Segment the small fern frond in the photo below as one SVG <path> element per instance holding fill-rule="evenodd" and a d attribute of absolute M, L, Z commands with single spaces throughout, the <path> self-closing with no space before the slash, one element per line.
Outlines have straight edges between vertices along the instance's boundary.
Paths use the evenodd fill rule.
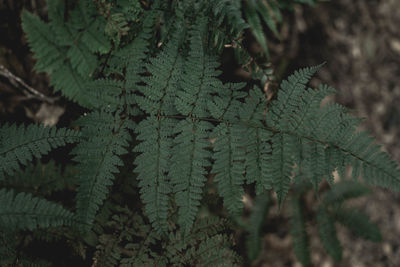
<path fill-rule="evenodd" d="M 141 199 L 145 205 L 145 213 L 148 217 L 152 225 L 156 232 L 162 235 L 166 233 L 168 229 L 167 221 L 169 205 L 169 199 L 168 195 L 172 190 L 170 180 L 167 173 L 170 168 L 171 160 L 171 150 L 173 139 L 172 140 L 173 131 L 176 121 L 164 118 L 149 117 L 140 122 L 134 131 L 138 134 L 137 139 L 142 142 L 134 147 L 134 152 L 140 153 L 135 159 L 134 163 L 136 166 L 135 171 L 138 175 Z"/>
<path fill-rule="evenodd" d="M 217 0 L 213 9 L 213 13 L 217 20 L 217 25 L 223 25 L 223 20 L 226 20 L 227 24 L 231 25 L 231 31 L 237 34 L 242 32 L 249 27 L 249 26 L 241 16 L 241 3 L 237 1 L 225 0 Z"/>
<path fill-rule="evenodd" d="M 270 107 L 267 113 L 267 124 L 275 128 L 282 130 L 289 130 L 289 122 L 293 114 L 297 113 L 299 104 L 305 91 L 306 85 L 314 74 L 322 65 L 318 65 L 313 67 L 305 68 L 299 70 L 294 73 L 281 83 L 279 92 L 278 93 L 277 100 L 272 102 Z"/>
<path fill-rule="evenodd" d="M 208 109 L 212 117 L 218 120 L 220 119 L 228 121 L 233 121 L 231 122 L 237 121 L 239 115 L 239 111 L 242 105 L 240 101 L 242 99 L 248 94 L 241 90 L 245 84 L 243 83 L 227 83 L 229 84 L 224 84 L 221 88 L 216 91 L 217 95 L 215 95 L 212 99 L 208 101 Z"/>
<path fill-rule="evenodd" d="M 267 58 L 269 58 L 269 52 L 267 44 L 267 40 L 265 34 L 264 35 L 262 23 L 258 13 L 257 12 L 257 1 L 253 0 L 249 0 L 244 8 L 244 14 L 246 18 L 247 22 L 250 26 L 252 32 L 255 38 L 262 48 L 265 53 Z"/>
<path fill-rule="evenodd" d="M 30 48 L 34 53 L 37 61 L 35 65 L 36 70 L 51 73 L 56 70 L 63 65 L 65 57 L 64 54 L 66 52 L 65 49 L 59 49 L 57 41 L 50 26 L 42 21 L 36 16 L 25 10 L 21 14 L 22 26 L 23 30 L 27 33 L 27 37 Z"/>
<path fill-rule="evenodd" d="M 323 202 L 322 203 L 326 206 L 331 205 L 335 205 L 340 203 L 351 198 L 354 198 L 362 196 L 371 192 L 369 188 L 366 186 L 360 183 L 353 181 L 343 181 L 335 184 L 330 190 L 323 194 L 322 198 Z"/>
<path fill-rule="evenodd" d="M 266 130 L 259 128 L 253 128 L 249 127 L 245 133 L 246 139 L 246 156 L 245 160 L 246 172 L 245 176 L 248 184 L 255 182 L 255 187 L 257 195 L 266 190 L 272 189 L 273 185 L 273 180 L 271 175 L 269 174 L 270 170 L 270 164 L 272 160 L 271 155 L 271 150 L 272 152 L 270 141 L 272 136 L 270 132 Z"/>
<path fill-rule="evenodd" d="M 229 248 L 232 241 L 224 234 L 217 234 L 201 242 L 198 247 L 194 252 L 193 258 L 197 266 L 240 266 L 238 260 L 238 256 L 235 251 Z"/>
<path fill-rule="evenodd" d="M 124 84 L 122 81 L 109 79 L 99 79 L 87 82 L 85 85 L 86 92 L 82 99 L 86 99 L 85 102 L 88 103 L 87 107 L 91 109 L 100 110 L 107 110 L 112 112 L 115 111 L 122 105 L 120 97 L 124 90 Z"/>
<path fill-rule="evenodd" d="M 304 90 L 302 96 L 297 100 L 298 102 L 296 107 L 290 115 L 289 123 L 288 128 L 289 126 L 290 131 L 296 132 L 300 135 L 311 135 L 313 130 L 313 126 L 315 125 L 316 121 L 315 115 L 315 111 L 319 109 L 322 100 L 327 96 L 335 93 L 335 91 L 332 87 L 325 85 L 321 85 L 316 89 L 310 89 Z"/>
<path fill-rule="evenodd" d="M 191 116 L 199 118 L 209 117 L 208 105 L 208 101 L 212 98 L 212 94 L 222 87 L 222 84 L 217 77 L 220 71 L 215 70 L 219 65 L 214 57 L 206 52 L 200 30 L 195 29 L 191 31 L 189 55 L 184 64 L 183 73 L 179 83 L 180 90 L 176 92 L 175 106 L 180 113 L 186 116 Z"/>
<path fill-rule="evenodd" d="M 222 0 L 216 0 L 218 1 L 213 1 L 211 7 L 209 7 L 210 11 L 207 10 L 205 14 L 213 14 L 212 20 L 209 24 L 212 28 L 210 29 L 211 35 L 209 39 L 213 41 L 213 45 L 219 53 L 223 49 L 225 44 L 233 41 L 234 42 L 240 38 L 240 36 L 249 26 L 246 22 L 242 17 L 242 13 L 241 9 L 242 4 L 240 1 Z"/>
<path fill-rule="evenodd" d="M 272 144 L 272 153 L 271 158 L 270 167 L 268 171 L 269 179 L 266 180 L 272 180 L 274 190 L 277 194 L 279 207 L 280 207 L 289 191 L 294 163 L 294 157 L 298 152 L 298 140 L 293 136 L 286 134 L 279 133 L 272 136 L 271 140 Z"/>
<path fill-rule="evenodd" d="M 68 143 L 72 143 L 80 140 L 80 133 L 76 131 L 64 128 L 57 129 L 55 126 L 51 128 L 33 124 L 26 127 L 23 125 L 18 126 L 5 124 L 0 129 L 0 180 L 4 179 L 4 174 L 13 175 L 18 170 L 20 169 L 20 164 L 27 165 L 34 157 L 39 158 L 43 155 L 47 154 L 50 150 L 64 145 Z"/>
<path fill-rule="evenodd" d="M 173 115 L 177 113 L 175 107 L 174 108 L 175 95 L 178 90 L 178 86 L 177 83 L 182 74 L 182 58 L 179 49 L 183 33 L 181 29 L 175 32 L 173 36 L 158 55 L 154 58 L 150 59 L 150 63 L 146 65 L 146 70 L 153 75 L 142 79 L 147 84 L 144 86 L 140 86 L 139 90 L 142 96 L 136 96 L 137 102 L 140 108 L 151 115 L 156 115 L 159 113 L 163 115 Z"/>
<path fill-rule="evenodd" d="M 263 122 L 265 119 L 265 111 L 267 106 L 266 101 L 265 95 L 261 91 L 259 88 L 255 87 L 255 88 L 251 89 L 247 98 L 245 99 L 245 103 L 240 106 L 239 110 L 240 118 L 240 122 L 246 123 L 246 127 L 259 127 L 263 126 Z"/>
<path fill-rule="evenodd" d="M 320 208 L 317 214 L 318 232 L 323 245 L 325 249 L 332 257 L 336 261 L 340 261 L 342 257 L 342 248 L 340 243 L 337 237 L 334 218 L 329 215 L 328 211 L 323 208 Z"/>
<path fill-rule="evenodd" d="M 266 220 L 268 212 L 270 207 L 271 201 L 269 193 L 263 193 L 255 198 L 254 203 L 254 207 L 249 219 L 247 230 L 248 234 L 246 241 L 246 247 L 248 256 L 251 261 L 256 260 L 259 256 L 262 250 L 262 228 Z"/>
<path fill-rule="evenodd" d="M 231 125 L 228 123 L 220 123 L 214 130 L 213 134 L 216 138 L 214 145 L 214 151 L 213 156 L 214 162 L 213 167 L 211 172 L 216 174 L 214 181 L 218 186 L 219 195 L 224 199 L 224 205 L 232 215 L 238 215 L 242 211 L 243 205 L 242 199 L 244 192 L 243 188 L 245 167 L 244 163 L 245 157 L 245 152 L 243 144 L 243 137 L 245 129 L 237 125 Z"/>
<path fill-rule="evenodd" d="M 173 186 L 173 190 L 175 194 L 175 200 L 178 207 L 178 222 L 181 228 L 184 233 L 189 233 L 194 221 L 195 221 L 199 205 L 202 198 L 203 188 L 207 179 L 206 177 L 207 173 L 206 168 L 212 164 L 208 161 L 212 154 L 207 149 L 210 145 L 208 139 L 212 126 L 210 123 L 203 121 L 198 122 L 194 120 L 187 119 L 179 122 L 173 131 L 177 134 L 174 140 L 174 145 L 172 149 L 172 153 L 171 164 L 169 172 L 169 176 Z"/>
<path fill-rule="evenodd" d="M 356 235 L 365 239 L 372 240 L 370 241 L 378 242 L 382 241 L 382 236 L 378 227 L 370 221 L 369 217 L 365 214 L 359 211 L 352 209 L 340 209 L 335 212 L 335 219 L 342 224 L 348 228 Z"/>
<path fill-rule="evenodd" d="M 105 53 L 110 51 L 111 44 L 104 32 L 105 22 L 105 18 L 99 15 L 93 2 L 85 3 L 85 1 L 79 1 L 75 7 L 69 14 L 67 22 L 64 18 L 65 13 L 65 6 L 63 2 L 59 0 L 49 1 L 49 23 L 45 23 L 35 16 L 24 10 L 22 16 L 22 26 L 27 35 L 29 44 L 37 59 L 36 68 L 39 71 L 46 71 L 51 77 L 51 83 L 54 87 L 55 91 L 60 91 L 63 95 L 85 107 L 89 107 L 85 97 L 85 82 L 91 79 L 94 72 L 98 65 L 98 57 L 96 53 Z"/>
<path fill-rule="evenodd" d="M 71 100 L 75 101 L 84 107 L 90 107 L 89 103 L 87 103 L 85 95 L 85 84 L 88 80 L 84 78 L 75 71 L 69 62 L 67 62 L 63 65 L 62 65 L 51 73 L 51 78 L 50 83 L 54 88 L 55 92 L 61 91 L 62 95 Z"/>
<path fill-rule="evenodd" d="M 91 225 L 100 206 L 106 198 L 108 193 L 108 186 L 113 185 L 114 174 L 119 172 L 118 167 L 124 165 L 120 157 L 127 152 L 126 148 L 130 139 L 130 135 L 127 130 L 129 122 L 121 121 L 118 114 L 114 115 L 106 112 L 93 112 L 83 117 L 76 123 L 83 126 L 82 133 L 84 140 L 76 146 L 72 152 L 75 155 L 74 160 L 79 163 L 77 178 L 79 186 L 77 193 L 77 218 L 85 224 L 84 231 L 90 230 Z"/>
<path fill-rule="evenodd" d="M 15 194 L 13 190 L 2 189 L 0 192 L 0 228 L 10 231 L 27 229 L 32 230 L 41 227 L 51 227 L 65 225 L 71 225 L 76 223 L 73 213 L 65 209 L 60 205 L 37 197 L 33 197 L 31 194 L 23 193 Z"/>
<path fill-rule="evenodd" d="M 326 160 L 325 145 L 320 143 L 314 142 L 308 142 L 302 139 L 301 148 L 301 170 L 300 170 L 307 179 L 310 180 L 314 187 L 314 189 L 317 189 L 320 183 L 324 177 L 328 177 L 332 171 L 331 169 L 327 168 L 326 164 Z"/>
<path fill-rule="evenodd" d="M 36 164 L 30 164 L 23 170 L 16 172 L 12 177 L 8 177 L 4 180 L 0 182 L 1 186 L 12 187 L 11 186 L 19 191 L 22 191 L 32 193 L 37 193 L 41 195 L 49 195 L 53 192 L 61 191 L 67 187 L 73 186 L 75 183 L 74 179 L 71 179 L 74 173 L 74 168 L 67 168 L 62 172 L 62 165 L 56 165 L 55 161 L 51 161 L 43 165 L 40 161 Z"/>
<path fill-rule="evenodd" d="M 170 265 L 211 266 L 236 266 L 240 263 L 239 258 L 235 251 L 232 248 L 232 237 L 227 234 L 227 226 L 225 221 L 214 217 L 206 217 L 197 220 L 194 224 L 191 232 L 183 238 L 180 232 L 172 233 L 170 235 L 170 239 L 166 251 L 163 255 L 167 258 Z"/>
<path fill-rule="evenodd" d="M 309 243 L 306 226 L 304 220 L 300 199 L 298 196 L 294 196 L 291 201 L 291 217 L 290 222 L 291 226 L 290 231 L 293 241 L 293 249 L 296 256 L 302 265 L 304 267 L 310 266 L 311 263 L 309 247 Z"/>

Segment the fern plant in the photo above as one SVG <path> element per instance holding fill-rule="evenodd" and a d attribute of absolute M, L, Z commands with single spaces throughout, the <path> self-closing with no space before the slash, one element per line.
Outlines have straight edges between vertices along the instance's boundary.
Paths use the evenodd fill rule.
<path fill-rule="evenodd" d="M 325 84 L 311 89 L 307 84 L 322 65 L 300 69 L 283 81 L 272 101 L 267 101 L 264 91 L 251 83 L 227 81 L 221 78 L 221 55 L 224 44 L 240 39 L 248 25 L 241 15 L 240 3 L 233 1 L 218 1 L 216 9 L 213 1 L 172 0 L 166 1 L 77 1 L 72 8 L 60 0 L 49 0 L 49 23 L 26 11 L 22 12 L 22 24 L 30 46 L 37 60 L 36 70 L 48 72 L 55 90 L 85 108 L 85 112 L 74 124 L 75 130 L 3 124 L 0 129 L 0 179 L 9 179 L 32 160 L 65 143 L 77 143 L 71 151 L 75 172 L 72 179 L 76 185 L 75 207 L 70 210 L 42 197 L 6 189 L 0 190 L 0 225 L 4 231 L 64 225 L 68 226 L 90 244 L 97 247 L 96 262 L 105 257 L 104 264 L 138 265 L 152 263 L 165 264 L 204 264 L 221 261 L 220 265 L 237 263 L 237 256 L 231 249 L 231 237 L 220 232 L 207 232 L 203 238 L 199 231 L 199 209 L 207 206 L 203 195 L 209 186 L 215 186 L 228 216 L 236 219 L 243 214 L 243 195 L 252 187 L 261 200 L 259 209 L 250 220 L 259 226 L 247 230 L 253 238 L 259 237 L 270 200 L 268 191 L 276 193 L 278 205 L 282 208 L 290 190 L 303 192 L 292 183 L 304 181 L 317 191 L 325 179 L 333 189 L 323 196 L 317 215 L 320 234 L 327 251 L 336 259 L 340 259 L 340 246 L 335 238 L 334 221 L 338 220 L 363 236 L 375 240 L 380 238 L 375 228 L 366 222 L 364 215 L 336 207 L 341 198 L 355 195 L 350 184 L 334 185 L 333 172 L 337 170 L 344 179 L 346 166 L 353 166 L 351 177 L 357 181 L 361 176 L 365 182 L 400 191 L 400 171 L 396 162 L 376 144 L 367 132 L 357 130 L 361 121 L 348 114 L 345 108 L 332 102 L 321 107 L 321 100 L 336 91 Z M 87 241 L 98 228 L 96 216 L 109 196 L 111 186 L 120 179 L 126 180 L 139 190 L 142 210 L 147 219 L 135 217 L 130 210 L 118 209 L 113 213 L 126 213 L 123 218 L 114 215 L 111 224 L 117 227 L 121 240 L 103 233 L 92 242 Z M 244 14 L 257 38 L 260 33 L 259 12 L 273 32 L 277 25 L 265 14 L 270 7 L 276 19 L 281 8 L 292 2 L 263 1 L 248 1 Z M 296 195 L 291 200 L 295 251 L 303 265 L 308 265 L 306 238 L 299 199 Z M 261 244 L 257 240 L 248 242 L 250 260 L 256 258 Z M 150 248 L 155 241 L 165 251 L 164 255 L 155 253 Z M 140 242 L 132 241 L 132 229 L 140 231 Z M 134 171 L 118 175 L 122 169 L 132 166 Z M 129 218 L 140 223 L 137 230 Z M 213 248 L 220 246 L 227 248 L 217 251 Z M 249 54 L 241 45 L 237 49 Z M 217 32 L 215 25 L 224 25 Z"/>
<path fill-rule="evenodd" d="M 156 231 L 152 229 L 151 225 L 147 224 L 141 215 L 133 213 L 128 207 L 121 207 L 112 203 L 108 202 L 102 212 L 98 217 L 98 223 L 105 226 L 98 228 L 99 239 L 94 258 L 97 266 L 177 266 L 188 265 L 205 266 L 209 265 L 216 266 L 238 266 L 240 259 L 236 253 L 232 248 L 232 235 L 228 234 L 229 229 L 229 225 L 226 220 L 220 219 L 213 216 L 196 220 L 193 229 L 190 234 L 183 239 L 180 233 L 173 233 L 176 229 L 177 225 L 173 224 L 169 226 L 170 233 L 167 239 L 160 239 Z"/>

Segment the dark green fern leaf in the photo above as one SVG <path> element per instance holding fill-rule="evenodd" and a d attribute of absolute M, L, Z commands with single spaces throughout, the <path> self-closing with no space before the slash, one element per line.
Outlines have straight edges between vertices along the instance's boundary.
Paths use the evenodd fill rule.
<path fill-rule="evenodd" d="M 267 114 L 267 124 L 275 128 L 283 131 L 290 129 L 289 122 L 293 114 L 297 113 L 300 102 L 305 91 L 306 85 L 314 74 L 322 66 L 320 65 L 318 66 L 301 69 L 297 71 L 281 83 L 279 92 L 276 101 L 272 102 Z"/>
<path fill-rule="evenodd" d="M 244 83 L 228 83 L 230 84 L 225 84 L 216 90 L 215 93 L 218 93 L 212 99 L 208 101 L 208 110 L 210 111 L 210 115 L 217 120 L 221 119 L 231 121 L 233 122 L 237 120 L 239 115 L 239 111 L 242 106 L 241 100 L 248 94 L 240 89 L 244 88 Z"/>
<path fill-rule="evenodd" d="M 302 145 L 301 150 L 301 170 L 306 178 L 311 181 L 315 189 L 317 189 L 324 176 L 328 176 L 332 170 L 326 168 L 326 160 L 325 147 L 322 143 L 310 142 L 305 141 L 300 145 Z"/>
<path fill-rule="evenodd" d="M 332 257 L 336 261 L 340 261 L 342 257 L 342 248 L 340 243 L 337 237 L 334 218 L 331 217 L 328 212 L 324 209 L 320 209 L 317 214 L 318 232 L 322 243 L 325 249 Z"/>
<path fill-rule="evenodd" d="M 135 130 L 138 135 L 136 138 L 142 142 L 134 148 L 134 152 L 142 153 L 136 157 L 134 164 L 137 166 L 134 170 L 138 175 L 141 199 L 145 205 L 145 212 L 154 228 L 160 234 L 165 234 L 168 228 L 167 223 L 169 203 L 168 195 L 172 190 L 171 182 L 168 176 L 168 171 L 171 165 L 171 149 L 173 142 L 172 136 L 174 127 L 177 122 L 174 120 L 163 118 L 149 117 L 139 123 Z"/>
<path fill-rule="evenodd" d="M 214 57 L 206 52 L 200 30 L 196 29 L 191 31 L 189 55 L 184 64 L 184 71 L 181 79 L 179 83 L 180 90 L 176 92 L 175 106 L 180 113 L 186 116 L 191 116 L 201 118 L 209 116 L 208 105 L 208 101 L 213 97 L 210 95 L 222 87 L 222 83 L 216 78 L 220 72 L 215 69 L 219 66 Z"/>
<path fill-rule="evenodd" d="M 8 231 L 28 229 L 31 230 L 41 227 L 51 227 L 63 225 L 71 225 L 77 223 L 72 212 L 65 209 L 60 205 L 37 197 L 33 197 L 31 194 L 23 193 L 15 194 L 13 190 L 2 189 L 0 192 L 0 228 Z"/>
<path fill-rule="evenodd" d="M 277 194 L 279 206 L 282 204 L 289 190 L 291 181 L 292 174 L 294 163 L 293 155 L 297 154 L 298 144 L 298 140 L 294 137 L 290 135 L 278 133 L 278 134 L 273 135 L 271 139 L 272 143 L 272 153 L 271 158 L 270 167 L 268 171 L 269 180 L 272 180 L 274 190 Z"/>
<path fill-rule="evenodd" d="M 211 154 L 207 149 L 210 145 L 208 139 L 212 126 L 209 122 L 191 120 L 187 119 L 179 122 L 176 126 L 174 130 L 177 135 L 174 140 L 174 145 L 172 151 L 171 165 L 169 171 L 169 176 L 173 186 L 173 190 L 175 194 L 175 200 L 178 207 L 178 222 L 184 233 L 189 233 L 197 214 L 199 205 L 202 198 L 203 188 L 207 179 L 206 177 L 207 173 L 206 168 L 212 164 L 209 161 Z"/>
<path fill-rule="evenodd" d="M 114 112 L 123 105 L 120 95 L 124 92 L 124 83 L 121 81 L 109 79 L 98 79 L 96 80 L 90 81 L 85 84 L 85 95 L 80 98 L 86 103 L 88 108 L 96 110 L 106 110 L 110 112 Z"/>
<path fill-rule="evenodd" d="M 266 190 L 272 189 L 273 183 L 272 177 L 270 174 L 271 152 L 272 150 L 270 140 L 272 136 L 271 132 L 263 127 L 264 115 L 266 107 L 265 97 L 258 88 L 253 88 L 250 93 L 245 102 L 238 110 L 239 114 L 239 127 L 246 129 L 243 139 L 244 145 L 246 149 L 245 163 L 246 169 L 246 174 L 245 176 L 247 183 L 251 183 L 255 182 L 256 190 L 256 195 Z"/>
<path fill-rule="evenodd" d="M 366 186 L 357 182 L 353 181 L 342 181 L 342 182 L 334 184 L 334 186 L 322 196 L 323 203 L 325 206 L 337 204 L 342 202 L 351 198 L 355 198 L 361 196 L 362 196 L 371 192 L 369 188 Z"/>
<path fill-rule="evenodd" d="M 174 104 L 176 94 L 178 90 L 178 86 L 177 83 L 182 74 L 182 59 L 179 51 L 179 47 L 181 42 L 182 36 L 185 33 L 178 29 L 173 36 L 168 42 L 158 56 L 150 60 L 150 63 L 146 65 L 146 69 L 153 75 L 142 79 L 147 85 L 139 87 L 139 90 L 144 96 L 137 96 L 137 102 L 140 108 L 151 115 L 155 115 L 159 113 L 163 115 L 173 115 L 177 113 Z"/>
<path fill-rule="evenodd" d="M 47 154 L 50 150 L 58 147 L 63 146 L 67 143 L 72 143 L 80 140 L 80 133 L 76 131 L 64 128 L 58 129 L 54 127 L 50 128 L 39 125 L 32 124 L 26 127 L 23 125 L 18 126 L 5 124 L 0 129 L 0 180 L 4 179 L 4 174 L 13 175 L 18 170 L 20 169 L 20 164 L 27 165 L 34 157 L 39 158 L 43 155 Z"/>
<path fill-rule="evenodd" d="M 72 177 L 76 171 L 73 167 L 67 168 L 62 172 L 62 165 L 56 165 L 55 161 L 51 161 L 45 164 L 39 162 L 36 164 L 30 164 L 23 170 L 16 172 L 13 176 L 1 181 L 1 186 L 12 187 L 17 190 L 32 193 L 37 193 L 41 195 L 49 195 L 53 192 L 60 191 L 68 187 L 75 185 L 76 183 Z"/>
<path fill-rule="evenodd" d="M 291 218 L 290 223 L 291 225 L 290 232 L 293 239 L 293 249 L 296 256 L 302 265 L 304 267 L 310 266 L 311 262 L 310 257 L 309 244 L 306 227 L 302 210 L 302 206 L 299 197 L 293 196 L 291 203 Z"/>
<path fill-rule="evenodd" d="M 382 241 L 382 236 L 378 227 L 370 221 L 369 217 L 365 214 L 359 211 L 351 209 L 341 209 L 335 212 L 335 219 L 342 224 L 347 227 L 355 234 L 360 237 L 376 242 Z"/>
<path fill-rule="evenodd" d="M 257 1 L 253 0 L 250 0 L 244 8 L 244 12 L 247 21 L 250 26 L 252 32 L 257 41 L 260 45 L 262 49 L 265 53 L 267 58 L 269 58 L 269 51 L 268 49 L 266 36 L 263 31 L 263 28 L 261 20 L 258 13 L 257 12 Z"/>
<path fill-rule="evenodd" d="M 21 17 L 22 21 L 22 26 L 27 35 L 29 45 L 37 60 L 35 66 L 36 70 L 51 73 L 56 70 L 62 65 L 64 61 L 64 57 L 65 49 L 60 49 L 50 26 L 42 21 L 36 16 L 24 10 Z"/>
<path fill-rule="evenodd" d="M 85 83 L 90 80 L 94 72 L 98 65 L 98 57 L 95 53 L 100 53 L 104 54 L 110 50 L 111 45 L 104 32 L 105 22 L 105 18 L 99 15 L 93 2 L 79 1 L 73 10 L 69 13 L 68 20 L 63 17 L 66 14 L 64 2 L 60 0 L 49 1 L 49 16 L 50 22 L 46 24 L 37 17 L 28 12 L 24 11 L 22 15 L 22 26 L 27 35 L 29 44 L 37 59 L 36 68 L 39 71 L 46 71 L 51 77 L 51 83 L 54 87 L 55 91 L 59 91 L 68 98 L 77 102 L 81 105 L 87 107 L 88 103 L 85 97 Z"/>
<path fill-rule="evenodd" d="M 249 219 L 247 230 L 248 234 L 246 242 L 247 253 L 250 260 L 252 261 L 256 260 L 259 256 L 262 250 L 262 228 L 264 225 L 270 207 L 271 201 L 269 193 L 264 193 L 258 196 L 257 196 L 254 202 L 254 207 Z"/>
<path fill-rule="evenodd" d="M 272 150 L 269 141 L 271 138 L 271 133 L 261 128 L 253 128 L 249 127 L 245 133 L 246 139 L 246 157 L 245 161 L 246 169 L 246 173 L 245 175 L 247 183 L 251 183 L 255 182 L 255 187 L 257 195 L 266 190 L 272 189 L 273 185 L 273 180 L 270 174 L 271 152 Z"/>
<path fill-rule="evenodd" d="M 214 164 L 211 172 L 216 174 L 214 181 L 218 186 L 219 195 L 224 199 L 224 205 L 232 215 L 239 215 L 243 207 L 242 199 L 244 194 L 243 188 L 245 167 L 244 163 L 245 157 L 245 152 L 243 144 L 243 136 L 245 132 L 245 128 L 243 128 L 238 125 L 231 125 L 228 123 L 220 123 L 214 130 L 213 134 L 216 138 L 214 145 L 214 152 L 213 154 Z"/>
<path fill-rule="evenodd" d="M 77 178 L 79 186 L 77 194 L 77 216 L 79 220 L 87 225 L 83 230 L 88 231 L 100 206 L 106 198 L 108 194 L 108 187 L 113 184 L 114 174 L 119 172 L 118 167 L 123 165 L 120 156 L 128 152 L 126 148 L 130 139 L 130 135 L 127 130 L 129 122 L 121 121 L 117 112 L 116 116 L 106 112 L 93 112 L 83 117 L 76 124 L 83 126 L 82 137 L 85 139 L 71 152 L 75 155 L 74 160 L 79 163 L 77 168 L 79 171 Z"/>

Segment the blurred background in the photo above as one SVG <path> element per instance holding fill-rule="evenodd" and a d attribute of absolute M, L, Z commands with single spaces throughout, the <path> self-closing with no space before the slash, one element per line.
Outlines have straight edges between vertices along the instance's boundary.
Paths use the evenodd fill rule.
<path fill-rule="evenodd" d="M 338 90 L 335 100 L 349 108 L 356 115 L 364 118 L 363 128 L 369 130 L 393 157 L 400 162 L 400 11 L 400 0 L 334 0 L 319 2 L 315 7 L 297 5 L 293 12 L 284 13 L 285 19 L 280 28 L 281 40 L 270 38 L 268 45 L 270 50 L 272 66 L 279 81 L 298 68 L 327 62 L 312 83 L 327 83 Z M 67 125 L 81 113 L 76 105 L 59 97 L 53 93 L 47 75 L 33 71 L 34 62 L 21 29 L 19 16 L 22 9 L 26 8 L 46 19 L 46 0 L 0 0 L 0 121 L 26 122 L 31 121 L 42 122 L 48 125 Z M 313 265 L 322 267 L 341 266 L 367 267 L 372 266 L 400 266 L 400 194 L 377 188 L 372 195 L 352 201 L 352 205 L 361 209 L 381 228 L 384 242 L 375 243 L 354 237 L 346 228 L 338 226 L 338 234 L 344 250 L 342 263 L 334 263 L 323 249 L 317 236 L 317 229 L 309 227 Z M 295 259 L 288 229 L 288 214 L 284 211 L 279 214 L 274 206 L 267 220 L 266 233 L 263 239 L 264 252 L 257 264 L 261 266 L 301 266 Z"/>

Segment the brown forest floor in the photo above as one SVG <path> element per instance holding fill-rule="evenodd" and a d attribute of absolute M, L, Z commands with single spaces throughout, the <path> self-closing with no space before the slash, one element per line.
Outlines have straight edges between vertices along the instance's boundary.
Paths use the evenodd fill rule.
<path fill-rule="evenodd" d="M 297 8 L 292 18 L 291 28 L 286 39 L 291 41 L 271 48 L 279 57 L 284 53 L 289 63 L 287 72 L 301 67 L 315 65 L 327 60 L 326 66 L 319 72 L 318 78 L 313 82 L 323 82 L 332 85 L 339 91 L 336 100 L 353 110 L 356 115 L 366 118 L 363 127 L 371 131 L 377 137 L 377 141 L 400 162 L 400 94 L 400 32 L 398 28 L 400 24 L 400 0 L 336 0 L 321 3 L 315 8 Z M 345 266 L 363 267 L 400 266 L 400 195 L 387 190 L 377 189 L 372 195 L 353 201 L 353 205 L 366 212 L 381 229 L 384 241 L 377 244 L 354 237 L 345 228 L 339 227 L 338 233 L 344 249 L 342 262 L 335 264 L 322 248 L 314 226 L 309 225 L 308 230 L 310 235 L 313 265 L 322 267 Z M 35 10 L 46 10 L 41 0 L 33 0 L 28 4 L 18 1 L 6 0 L 0 2 L 0 44 L 0 63 L 34 88 L 46 95 L 50 95 L 47 79 L 45 75 L 31 72 L 33 64 L 19 25 L 19 12 L 22 5 Z M 38 97 L 26 97 L 23 86 L 10 84 L 10 80 L 0 74 L 0 120 L 24 121 L 28 117 L 33 120 L 54 124 L 74 116 L 74 111 L 70 107 L 71 103 L 60 101 L 55 105 Z M 275 223 L 274 230 L 264 236 L 264 250 L 257 266 L 301 266 L 296 261 L 292 251 L 290 237 L 287 232 L 287 221 L 287 212 L 283 211 L 279 216 L 274 206 L 266 224 Z M 272 58 L 277 62 L 282 60 Z"/>

